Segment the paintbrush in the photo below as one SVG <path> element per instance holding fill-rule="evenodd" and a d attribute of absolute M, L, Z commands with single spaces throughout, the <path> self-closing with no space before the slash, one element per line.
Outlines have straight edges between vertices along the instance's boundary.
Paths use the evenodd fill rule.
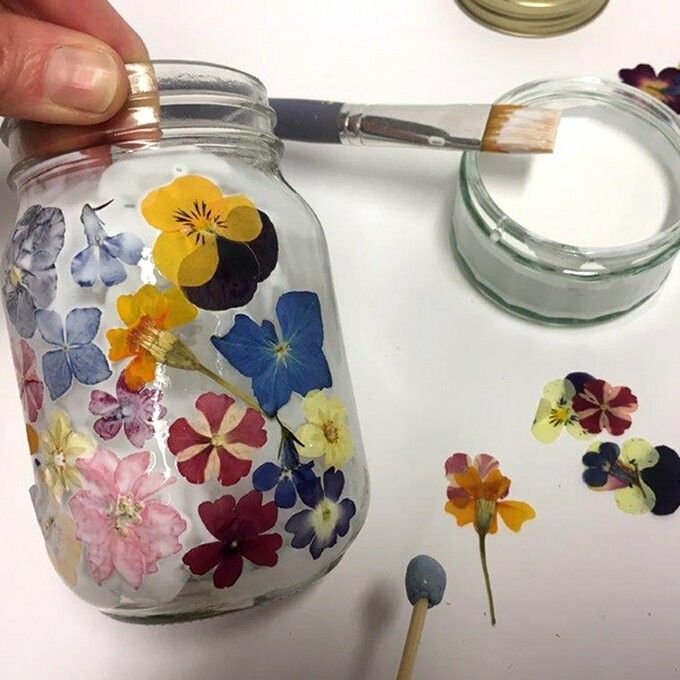
<path fill-rule="evenodd" d="M 534 108 L 508 104 L 482 105 L 365 105 L 295 99 L 270 99 L 278 121 L 275 131 L 279 138 L 306 142 L 357 145 L 392 145 L 508 153 L 551 153 L 553 149 L 561 112 L 553 109 Z"/>

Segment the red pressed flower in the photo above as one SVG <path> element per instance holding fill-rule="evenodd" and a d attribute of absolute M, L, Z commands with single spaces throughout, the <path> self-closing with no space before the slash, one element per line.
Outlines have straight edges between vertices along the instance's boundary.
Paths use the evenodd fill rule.
<path fill-rule="evenodd" d="M 637 410 L 638 406 L 637 398 L 628 387 L 611 385 L 605 381 L 597 379 L 586 382 L 581 392 L 574 397 L 572 407 L 579 419 L 581 425 L 588 433 L 597 434 L 606 429 L 611 435 L 619 436 L 624 433 L 630 426 L 632 422 L 631 414 Z"/>
<path fill-rule="evenodd" d="M 216 477 L 223 486 L 233 485 L 249 474 L 254 453 L 266 443 L 267 435 L 264 429 L 265 418 L 253 409 L 240 406 L 230 397 L 209 392 L 200 396 L 195 403 L 199 414 L 191 422 L 184 418 L 177 419 L 169 428 L 168 448 L 177 458 L 178 470 L 189 482 L 199 484 Z"/>
<path fill-rule="evenodd" d="M 233 496 L 226 495 L 213 502 L 207 501 L 200 504 L 198 508 L 199 515 L 208 530 L 217 540 L 194 547 L 183 556 L 183 561 L 194 575 L 203 575 L 214 569 L 213 581 L 216 588 L 225 588 L 234 585 L 241 575 L 244 558 L 255 565 L 271 567 L 276 566 L 278 559 L 277 551 L 281 548 L 283 541 L 278 533 L 265 533 L 277 523 L 278 511 L 274 501 L 262 505 L 262 493 L 252 490 L 237 502 Z"/>

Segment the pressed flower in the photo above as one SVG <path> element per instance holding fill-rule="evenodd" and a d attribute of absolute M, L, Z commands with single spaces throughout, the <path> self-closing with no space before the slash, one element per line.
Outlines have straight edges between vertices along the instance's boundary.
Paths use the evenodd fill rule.
<path fill-rule="evenodd" d="M 655 465 L 642 469 L 640 473 L 642 481 L 653 491 L 656 501 L 651 510 L 656 515 L 666 515 L 674 513 L 680 506 L 680 456 L 670 447 L 661 445 L 654 447 L 659 457 Z"/>
<path fill-rule="evenodd" d="M 213 582 L 216 588 L 226 588 L 235 584 L 242 574 L 245 559 L 257 566 L 274 567 L 278 561 L 277 553 L 283 543 L 279 533 L 266 533 L 276 525 L 278 511 L 274 502 L 263 504 L 262 493 L 252 490 L 237 501 L 232 495 L 225 495 L 213 502 L 205 501 L 198 506 L 198 513 L 206 528 L 216 540 L 194 547 L 183 556 L 183 561 L 194 575 L 204 575 L 214 569 Z"/>
<path fill-rule="evenodd" d="M 224 486 L 233 485 L 250 473 L 253 455 L 267 442 L 267 434 L 264 428 L 265 421 L 262 415 L 253 409 L 240 406 L 230 396 L 207 392 L 196 399 L 197 417 L 189 421 L 185 418 L 177 419 L 169 428 L 168 447 L 176 457 L 178 470 L 189 482 L 197 484 L 216 478 Z"/>
<path fill-rule="evenodd" d="M 81 486 L 82 479 L 77 464 L 78 459 L 91 457 L 94 451 L 94 443 L 88 434 L 75 431 L 72 426 L 69 416 L 62 409 L 54 409 L 51 414 L 48 429 L 41 434 L 40 441 L 42 457 L 41 469 L 45 482 L 57 498 L 65 491 L 71 491 Z"/>
<path fill-rule="evenodd" d="M 58 208 L 33 205 L 27 209 L 18 221 L 6 254 L 2 290 L 8 317 L 22 337 L 30 338 L 34 335 L 36 327 L 35 314 L 37 310 L 47 308 L 54 301 L 57 285 L 56 260 L 64 244 L 65 223 L 63 213 Z"/>
<path fill-rule="evenodd" d="M 121 374 L 116 385 L 116 396 L 100 390 L 95 390 L 91 393 L 89 405 L 89 412 L 99 417 L 93 426 L 96 433 L 104 440 L 111 440 L 123 429 L 130 443 L 137 447 L 142 447 L 146 441 L 154 435 L 153 423 L 166 415 L 166 409 L 161 403 L 163 395 L 160 390 L 147 388 L 131 389 L 126 382 L 125 375 Z"/>
<path fill-rule="evenodd" d="M 134 295 L 123 295 L 118 298 L 117 307 L 119 315 L 126 327 L 110 329 L 106 334 L 110 344 L 109 357 L 113 362 L 132 357 L 132 361 L 127 366 L 124 373 L 127 384 L 131 389 L 140 389 L 155 378 L 156 367 L 159 360 L 155 354 L 153 345 L 159 335 L 194 320 L 198 313 L 196 307 L 187 301 L 179 289 L 174 287 L 162 292 L 155 287 L 149 284 L 142 286 Z"/>
<path fill-rule="evenodd" d="M 266 320 L 260 325 L 244 314 L 238 314 L 230 331 L 222 337 L 212 336 L 212 343 L 223 356 L 242 374 L 251 378 L 255 396 L 264 412 L 272 416 L 289 401 L 293 391 L 305 397 L 311 390 L 332 386 L 332 379 L 323 348 L 324 334 L 319 297 L 313 292 L 290 292 L 282 295 L 277 302 L 276 312 L 280 328 L 280 336 L 271 321 Z"/>
<path fill-rule="evenodd" d="M 309 551 L 313 559 L 318 559 L 325 549 L 336 546 L 338 537 L 344 537 L 349 531 L 350 523 L 356 512 L 355 502 L 347 498 L 340 500 L 343 491 L 345 480 L 342 471 L 331 468 L 324 472 L 323 482 L 317 478 L 313 484 L 307 484 L 299 487 L 300 498 L 308 508 L 295 514 L 286 522 L 285 530 L 294 535 L 291 544 L 294 548 L 301 549 L 309 546 Z"/>
<path fill-rule="evenodd" d="M 258 283 L 266 279 L 274 268 L 278 257 L 278 242 L 272 222 L 244 195 L 224 195 L 219 187 L 207 178 L 196 175 L 180 176 L 169 184 L 149 193 L 141 204 L 142 213 L 149 224 L 162 232 L 156 241 L 153 251 L 154 262 L 163 275 L 179 287 L 193 303 L 204 309 L 221 310 L 244 305 L 252 298 Z"/>
<path fill-rule="evenodd" d="M 532 430 L 534 437 L 542 443 L 552 443 L 558 438 L 564 429 L 573 437 L 579 439 L 586 439 L 592 436 L 584 430 L 573 407 L 573 400 L 577 392 L 574 382 L 582 382 L 583 376 L 591 377 L 586 374 L 575 373 L 565 378 L 552 381 L 544 387 L 543 396 L 540 401 L 535 415 Z"/>
<path fill-rule="evenodd" d="M 158 472 L 149 472 L 153 458 L 148 451 L 137 452 L 120 459 L 110 451 L 99 446 L 92 460 L 78 460 L 78 468 L 86 483 L 86 488 L 75 494 L 68 502 L 77 527 L 77 538 L 87 545 L 87 561 L 94 579 L 100 586 L 115 573 L 135 589 L 141 588 L 145 575 L 156 573 L 160 559 L 178 553 L 181 549 L 180 537 L 187 527 L 187 523 L 174 508 L 158 499 L 157 495 L 161 490 L 176 481 Z"/>
<path fill-rule="evenodd" d="M 308 458 L 315 458 L 324 457 L 326 466 L 338 468 L 342 468 L 352 456 L 354 451 L 352 434 L 347 422 L 347 409 L 339 398 L 328 398 L 325 393 L 319 390 L 313 390 L 307 394 L 303 402 L 303 410 L 308 422 L 296 431 L 296 437 L 304 446 L 303 455 Z"/>
<path fill-rule="evenodd" d="M 456 453 L 446 461 L 445 470 L 449 485 L 447 492 L 448 500 L 445 506 L 446 512 L 454 516 L 459 527 L 472 523 L 479 536 L 479 548 L 489 603 L 492 626 L 496 623 L 495 610 L 486 556 L 486 535 L 496 533 L 498 526 L 497 516 L 500 515 L 507 527 L 517 533 L 525 522 L 535 517 L 535 512 L 531 506 L 524 502 L 505 500 L 509 492 L 511 481 L 501 473 L 496 459 L 486 454 L 480 454 L 473 459 L 465 453 Z"/>
<path fill-rule="evenodd" d="M 623 511 L 632 514 L 643 514 L 651 511 L 656 503 L 656 497 L 652 488 L 647 484 L 642 475 L 644 471 L 654 467 L 659 461 L 659 455 L 656 449 L 644 439 L 636 438 L 625 441 L 622 447 L 612 442 L 594 442 L 583 457 L 582 461 L 586 468 L 583 473 L 583 481 L 592 489 L 598 491 L 614 491 L 617 505 Z"/>
<path fill-rule="evenodd" d="M 56 348 L 43 355 L 42 364 L 44 378 L 52 400 L 57 399 L 68 391 L 74 378 L 79 382 L 88 385 L 96 384 L 109 378 L 112 374 L 105 356 L 98 346 L 93 343 L 99 329 L 101 312 L 98 308 L 79 308 L 69 312 L 64 323 L 56 312 L 49 310 L 41 310 L 36 313 L 38 328 L 44 341 Z"/>
<path fill-rule="evenodd" d="M 297 501 L 299 490 L 317 483 L 317 478 L 313 470 L 314 462 L 303 464 L 300 461 L 295 442 L 290 438 L 284 437 L 281 442 L 279 464 L 270 461 L 263 464 L 254 471 L 252 480 L 254 488 L 259 491 L 269 491 L 275 487 L 274 501 L 278 507 L 286 509 L 294 507 Z"/>
<path fill-rule="evenodd" d="M 632 424 L 632 413 L 638 409 L 638 400 L 628 387 L 610 385 L 607 381 L 594 379 L 584 383 L 582 390 L 573 399 L 573 409 L 577 415 L 581 426 L 588 432 L 592 434 L 598 434 L 604 430 L 615 436 L 623 434 Z"/>
<path fill-rule="evenodd" d="M 18 380 L 20 395 L 26 416 L 30 422 L 35 422 L 43 405 L 44 393 L 44 386 L 38 375 L 36 354 L 31 347 L 23 338 L 12 344 L 12 355 Z"/>
<path fill-rule="evenodd" d="M 619 76 L 623 82 L 642 90 L 653 97 L 661 101 L 673 109 L 676 113 L 680 113 L 680 70 L 673 67 L 665 68 L 657 74 L 652 66 L 648 64 L 640 64 L 632 69 L 623 69 L 619 70 Z"/>
<path fill-rule="evenodd" d="M 35 511 L 45 542 L 49 558 L 57 572 L 68 585 L 75 587 L 78 580 L 78 569 L 83 549 L 82 544 L 75 536 L 76 529 L 74 521 L 62 508 L 50 492 L 46 492 L 41 485 L 33 485 L 30 492 Z"/>
<path fill-rule="evenodd" d="M 141 239 L 133 234 L 124 232 L 109 237 L 104 228 L 104 224 L 96 212 L 110 205 L 110 201 L 95 208 L 86 203 L 82 210 L 81 218 L 87 243 L 87 247 L 75 255 L 71 264 L 71 272 L 74 279 L 80 286 L 91 287 L 100 279 L 105 286 L 110 287 L 122 282 L 128 277 L 124 265 L 136 265 L 141 258 L 144 245 Z"/>

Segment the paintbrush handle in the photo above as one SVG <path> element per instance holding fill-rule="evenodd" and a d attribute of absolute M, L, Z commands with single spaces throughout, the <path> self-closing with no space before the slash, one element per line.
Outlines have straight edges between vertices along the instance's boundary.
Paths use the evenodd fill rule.
<path fill-rule="evenodd" d="M 415 603 L 412 613 L 410 623 L 399 669 L 396 680 L 411 680 L 424 627 L 426 617 L 429 606 L 428 598 L 422 598 Z"/>
<path fill-rule="evenodd" d="M 480 149 L 490 111 L 491 105 L 368 105 L 295 99 L 271 99 L 270 103 L 276 112 L 278 122 L 275 131 L 279 138 L 304 142 L 346 144 L 354 145 L 409 146 L 463 150 Z"/>

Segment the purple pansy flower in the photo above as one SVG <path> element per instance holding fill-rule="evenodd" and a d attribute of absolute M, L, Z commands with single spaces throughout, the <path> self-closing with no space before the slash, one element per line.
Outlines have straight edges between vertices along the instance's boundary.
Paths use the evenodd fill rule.
<path fill-rule="evenodd" d="M 53 301 L 56 293 L 57 279 L 55 263 L 64 243 L 65 226 L 63 213 L 58 208 L 33 205 L 26 210 L 17 224 L 6 254 L 4 266 L 3 286 L 2 290 L 8 317 L 22 337 L 29 338 L 34 335 L 36 327 L 35 311 L 47 308 Z"/>
<path fill-rule="evenodd" d="M 637 88 L 666 104 L 676 112 L 680 114 L 680 69 L 673 67 L 669 67 L 662 70 L 657 74 L 652 66 L 648 64 L 640 64 L 632 69 L 623 69 L 619 70 L 619 76 L 624 83 Z"/>
<path fill-rule="evenodd" d="M 277 506 L 285 509 L 292 508 L 296 503 L 299 491 L 314 485 L 319 481 L 312 469 L 314 465 L 313 461 L 305 464 L 300 463 L 299 456 L 294 443 L 290 438 L 283 438 L 279 465 L 273 462 L 266 462 L 255 470 L 252 480 L 254 488 L 259 491 L 268 491 L 275 487 L 275 495 L 274 500 Z"/>
<path fill-rule="evenodd" d="M 153 422 L 164 417 L 167 411 L 165 407 L 160 404 L 163 396 L 161 390 L 146 388 L 134 390 L 129 387 L 122 373 L 117 382 L 115 396 L 101 390 L 94 390 L 91 394 L 89 405 L 90 414 L 100 416 L 94 423 L 94 430 L 103 440 L 111 440 L 123 429 L 130 443 L 139 448 L 143 447 L 146 441 L 152 437 L 154 433 Z"/>
<path fill-rule="evenodd" d="M 298 488 L 299 496 L 310 509 L 301 511 L 292 516 L 285 525 L 285 530 L 294 535 L 291 544 L 294 548 L 302 549 L 309 545 L 310 553 L 314 559 L 318 559 L 326 548 L 333 547 L 337 542 L 338 536 L 343 537 L 348 533 L 351 520 L 356 512 L 356 505 L 349 499 L 339 500 L 344 486 L 344 474 L 340 471 L 330 467 L 323 475 L 323 484 L 318 478 L 315 484 Z"/>
<path fill-rule="evenodd" d="M 103 353 L 93 342 L 100 326 L 101 310 L 94 308 L 77 308 L 68 313 L 64 324 L 59 314 L 50 310 L 41 310 L 36 313 L 37 325 L 43 340 L 48 344 L 58 348 L 45 353 L 42 360 L 43 376 L 53 401 L 66 393 L 71 386 L 73 378 L 84 384 L 91 385 L 99 383 L 111 376 L 111 371 L 107 360 Z"/>
<path fill-rule="evenodd" d="M 97 215 L 97 211 L 109 205 L 111 201 L 95 208 L 86 203 L 80 215 L 88 245 L 85 249 L 75 255 L 71 264 L 71 272 L 76 283 L 83 287 L 92 287 L 99 278 L 106 287 L 115 286 L 125 280 L 127 276 L 123 263 L 133 265 L 139 263 L 144 245 L 140 238 L 130 233 L 120 233 L 114 236 L 108 236 L 103 227 L 104 223 Z"/>

